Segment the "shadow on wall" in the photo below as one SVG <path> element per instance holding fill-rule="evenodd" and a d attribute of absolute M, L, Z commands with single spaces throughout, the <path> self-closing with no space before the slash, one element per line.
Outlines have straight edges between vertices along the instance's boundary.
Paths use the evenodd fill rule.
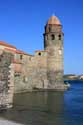
<path fill-rule="evenodd" d="M 13 109 L 10 109 L 6 111 L 4 111 L 0 113 L 0 117 L 4 118 L 8 120 L 12 121 L 25 125 L 44 125 L 49 124 L 49 123 L 53 125 L 57 124 L 58 125 L 62 124 L 62 119 L 57 118 L 62 116 L 61 115 L 63 112 L 63 92 L 31 92 L 33 93 L 15 94 L 14 99 L 14 105 Z"/>

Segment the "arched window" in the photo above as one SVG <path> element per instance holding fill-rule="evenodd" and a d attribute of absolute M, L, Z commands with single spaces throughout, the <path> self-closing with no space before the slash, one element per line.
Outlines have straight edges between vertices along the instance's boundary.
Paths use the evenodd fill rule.
<path fill-rule="evenodd" d="M 51 40 L 55 40 L 55 35 L 53 33 L 51 36 Z"/>
<path fill-rule="evenodd" d="M 61 35 L 59 34 L 58 38 L 59 36 L 59 40 L 61 40 Z"/>

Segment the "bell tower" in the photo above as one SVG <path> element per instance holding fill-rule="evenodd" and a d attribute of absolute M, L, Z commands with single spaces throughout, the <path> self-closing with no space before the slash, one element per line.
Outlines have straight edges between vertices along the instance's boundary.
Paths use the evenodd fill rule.
<path fill-rule="evenodd" d="M 64 35 L 62 31 L 62 26 L 59 20 L 56 16 L 52 16 L 47 22 L 47 24 L 45 26 L 44 41 L 44 49 L 47 50 L 48 54 L 47 59 L 47 77 L 49 82 L 48 87 L 48 88 L 55 89 L 64 89 L 63 74 L 64 70 L 62 69 L 64 69 L 63 62 L 63 41 Z"/>

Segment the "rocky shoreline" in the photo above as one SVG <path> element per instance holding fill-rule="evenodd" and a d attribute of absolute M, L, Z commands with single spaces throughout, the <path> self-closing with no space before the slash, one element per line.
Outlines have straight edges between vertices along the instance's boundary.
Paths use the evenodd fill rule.
<path fill-rule="evenodd" d="M 79 80 L 83 81 L 83 75 L 79 75 L 71 74 L 68 74 L 64 75 L 64 80 Z"/>

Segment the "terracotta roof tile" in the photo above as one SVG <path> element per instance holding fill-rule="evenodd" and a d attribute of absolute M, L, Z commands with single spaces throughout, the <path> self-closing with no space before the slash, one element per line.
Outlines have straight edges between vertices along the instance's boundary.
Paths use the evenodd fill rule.
<path fill-rule="evenodd" d="M 4 50 L 5 50 L 19 54 L 31 56 L 34 56 L 32 55 L 31 55 L 23 51 L 15 49 L 17 48 L 9 44 L 2 41 L 0 41 L 0 45 L 2 45 L 6 47 L 11 47 L 9 48 L 4 48 Z"/>
<path fill-rule="evenodd" d="M 27 55 L 31 56 L 33 56 L 29 54 L 24 52 L 25 51 L 17 50 L 16 49 L 16 53 L 19 54 Z"/>
<path fill-rule="evenodd" d="M 5 41 L 0 41 L 0 45 L 1 45 L 12 48 L 16 49 L 16 47 L 4 42 Z"/>
<path fill-rule="evenodd" d="M 9 51 L 15 53 L 16 53 L 16 50 L 7 48 L 4 48 L 4 50 Z"/>

